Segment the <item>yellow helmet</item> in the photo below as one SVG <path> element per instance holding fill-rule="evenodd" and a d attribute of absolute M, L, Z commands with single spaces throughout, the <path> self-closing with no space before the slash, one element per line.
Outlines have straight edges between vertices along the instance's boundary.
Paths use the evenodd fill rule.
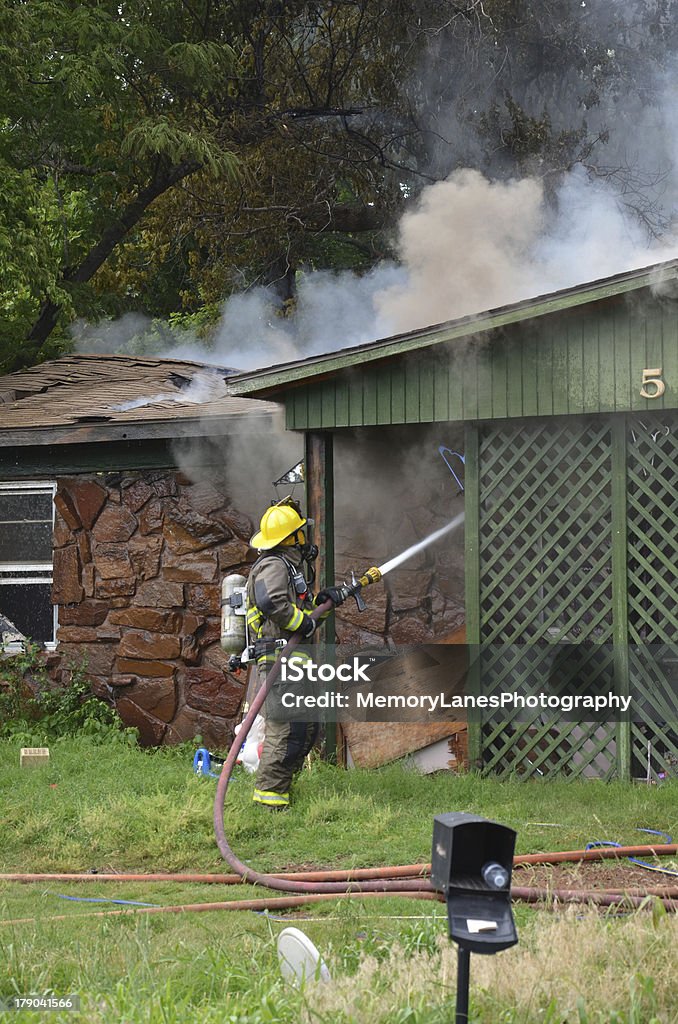
<path fill-rule="evenodd" d="M 306 521 L 291 505 L 279 504 L 266 509 L 260 521 L 260 530 L 250 539 L 250 546 L 258 550 L 267 550 L 278 546 L 287 538 L 295 533 L 305 525 Z"/>

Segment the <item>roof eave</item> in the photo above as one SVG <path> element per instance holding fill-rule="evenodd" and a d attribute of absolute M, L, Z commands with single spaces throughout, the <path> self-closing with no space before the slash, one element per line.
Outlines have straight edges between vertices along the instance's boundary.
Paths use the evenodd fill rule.
<path fill-rule="evenodd" d="M 507 306 L 358 346 L 348 348 L 229 378 L 228 389 L 231 395 L 270 398 L 272 393 L 283 386 L 299 385 L 310 379 L 439 344 L 476 336 L 514 323 L 576 308 L 592 302 L 612 298 L 650 286 L 656 282 L 658 273 L 678 272 L 678 259 L 627 272 L 624 274 L 512 304 Z"/>
<path fill-rule="evenodd" d="M 248 418 L 248 430 L 260 425 L 264 432 L 269 430 L 273 412 L 263 409 L 260 412 L 251 409 L 246 412 L 187 419 L 166 419 L 153 421 L 62 425 L 0 429 L 0 448 L 38 446 L 46 444 L 61 445 L 154 440 L 168 440 L 226 435 L 240 432 L 243 416 Z"/>

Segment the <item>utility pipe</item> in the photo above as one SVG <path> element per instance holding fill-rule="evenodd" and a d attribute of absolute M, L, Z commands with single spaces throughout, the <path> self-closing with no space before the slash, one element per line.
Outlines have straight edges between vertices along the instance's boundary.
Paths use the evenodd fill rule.
<path fill-rule="evenodd" d="M 532 903 L 539 902 L 588 903 L 608 907 L 620 905 L 624 905 L 636 908 L 646 905 L 647 896 L 623 895 L 593 890 L 578 890 L 523 887 L 516 887 L 511 889 L 512 898 Z M 659 899 L 666 909 L 672 912 L 678 911 L 678 900 L 670 899 Z"/>
<path fill-rule="evenodd" d="M 581 850 L 522 855 L 514 859 L 514 866 L 543 865 L 551 865 L 564 862 L 573 862 L 592 861 L 611 858 L 620 859 L 641 854 L 672 856 L 678 854 L 678 844 L 657 844 L 655 845 L 606 847 Z"/>
<path fill-rule="evenodd" d="M 269 898 L 155 907 L 130 908 L 108 911 L 89 911 L 77 914 L 66 914 L 47 917 L 4 920 L 0 921 L 0 926 L 51 921 L 76 920 L 82 917 L 94 917 L 127 916 L 139 914 L 151 914 L 220 911 L 256 911 L 260 912 L 286 910 L 314 903 L 352 897 L 354 893 L 333 894 L 319 893 L 273 898 Z M 427 899 L 442 902 L 445 898 L 437 892 L 400 893 L 369 892 L 361 895 L 368 897 L 380 897 L 403 896 L 415 899 Z"/>
<path fill-rule="evenodd" d="M 214 873 L 63 873 L 0 873 L 0 881 L 23 883 L 60 881 L 65 882 L 170 882 L 197 884 L 242 884 L 242 875 Z M 676 844 L 665 845 L 600 848 L 590 850 L 558 851 L 515 856 L 514 867 L 547 866 L 559 863 L 574 863 L 615 858 L 623 859 L 632 855 L 675 855 L 678 851 Z M 296 872 L 275 872 L 272 877 L 285 880 L 310 882 L 321 881 L 353 881 L 396 878 L 416 879 L 423 880 L 430 871 L 430 864 L 423 864 Z"/>
<path fill-rule="evenodd" d="M 203 874 L 181 873 L 89 873 L 14 873 L 0 874 L 0 881 L 17 882 L 21 883 L 28 882 L 68 881 L 79 882 L 110 882 L 114 881 L 133 882 L 176 882 L 196 884 L 243 884 L 241 875 L 209 873 Z M 354 881 L 393 878 L 424 879 L 421 869 L 426 865 L 412 865 L 376 868 L 324 870 L 296 872 L 275 872 L 274 877 L 283 879 L 305 881 Z"/>

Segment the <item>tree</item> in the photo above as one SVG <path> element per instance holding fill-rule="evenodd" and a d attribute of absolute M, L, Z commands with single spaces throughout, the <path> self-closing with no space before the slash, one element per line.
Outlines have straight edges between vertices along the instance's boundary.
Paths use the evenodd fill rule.
<path fill-rule="evenodd" d="M 74 316 L 125 308 L 128 270 L 116 279 L 116 261 L 101 271 L 126 239 L 143 251 L 143 225 L 154 204 L 188 179 L 199 176 L 201 189 L 212 179 L 221 193 L 253 170 L 250 154 L 268 141 L 333 135 L 324 128 L 331 121 L 349 140 L 348 120 L 362 112 L 347 104 L 347 97 L 364 89 L 356 59 L 382 11 L 368 0 L 328 5 L 218 0 L 95 0 L 81 5 L 73 0 L 0 0 L 3 100 L 0 106 L 0 160 L 4 176 L 27 185 L 24 203 L 7 203 L 2 210 L 2 231 L 10 239 L 23 224 L 28 258 L 11 268 L 4 285 L 2 305 L 12 322 L 4 365 L 12 369 L 36 359 L 55 327 Z"/>
<path fill-rule="evenodd" d="M 44 357 L 67 342 L 66 327 L 75 316 L 95 318 L 137 308 L 161 318 L 178 310 L 201 313 L 233 291 L 259 282 L 276 284 L 283 298 L 292 296 L 295 271 L 302 265 L 368 267 L 389 252 L 391 227 L 422 186 L 465 164 L 499 177 L 534 172 L 550 181 L 577 162 L 615 180 L 629 203 L 655 228 L 651 167 L 636 157 L 630 167 L 616 139 L 637 123 L 633 108 L 657 102 L 658 76 L 678 46 L 676 0 L 589 0 L 579 5 L 567 0 L 346 0 L 85 0 L 0 0 L 0 169 L 5 185 L 0 202 L 0 364 L 12 369 Z"/>
<path fill-rule="evenodd" d="M 162 300 L 191 311 L 203 308 L 235 290 L 274 281 L 284 299 L 291 297 L 298 267 L 366 268 L 391 253 L 389 233 L 399 214 L 427 182 L 443 178 L 460 166 L 478 167 L 491 177 L 540 176 L 553 197 L 560 177 L 579 162 L 591 175 L 608 177 L 634 215 L 645 221 L 650 232 L 660 230 L 664 212 L 658 202 L 662 160 L 651 164 L 652 147 L 629 163 L 626 140 L 638 127 L 637 108 L 657 103 L 661 72 L 676 48 L 672 0 L 653 7 L 640 0 L 622 6 L 609 0 L 572 5 L 571 0 L 490 0 L 453 3 L 431 0 L 424 3 L 312 5 L 293 5 L 273 14 L 262 4 L 252 24 L 240 26 L 248 41 L 240 61 L 265 103 L 256 115 L 245 103 L 238 111 L 237 151 L 244 171 L 237 188 L 228 190 L 199 174 L 159 200 L 140 234 L 122 248 L 109 270 L 143 290 L 162 280 Z M 322 96 L 338 116 L 318 116 Z"/>
<path fill-rule="evenodd" d="M 14 327 L 9 340 L 15 352 L 6 360 L 12 368 L 34 359 L 60 319 L 91 306 L 93 297 L 86 287 L 113 251 L 159 196 L 198 169 L 233 179 L 237 165 L 208 101 L 227 89 L 235 61 L 231 48 L 212 31 L 206 9 L 201 22 L 189 5 L 167 2 L 126 3 L 107 0 L 82 5 L 68 0 L 4 0 L 0 6 L 2 101 L 0 109 L 0 156 L 3 178 L 12 181 L 14 201 L 3 205 L 3 235 L 12 239 L 21 224 L 27 249 L 4 287 L 3 307 L 7 312 L 13 293 L 22 295 L 22 305 L 13 307 Z M 25 186 L 23 203 L 17 193 Z M 26 329 L 22 345 L 19 327 Z"/>

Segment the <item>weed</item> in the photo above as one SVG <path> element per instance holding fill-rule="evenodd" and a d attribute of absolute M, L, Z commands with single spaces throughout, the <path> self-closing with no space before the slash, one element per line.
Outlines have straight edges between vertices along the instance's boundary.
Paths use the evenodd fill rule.
<path fill-rule="evenodd" d="M 120 721 L 114 709 L 92 694 L 85 664 L 71 666 L 69 685 L 59 688 L 48 677 L 39 646 L 27 642 L 23 651 L 18 655 L 0 660 L 0 738 L 10 738 L 25 745 L 37 745 L 60 738 L 81 734 L 96 740 L 117 736 L 124 743 L 131 744 L 136 742 L 135 730 L 122 730 Z"/>

